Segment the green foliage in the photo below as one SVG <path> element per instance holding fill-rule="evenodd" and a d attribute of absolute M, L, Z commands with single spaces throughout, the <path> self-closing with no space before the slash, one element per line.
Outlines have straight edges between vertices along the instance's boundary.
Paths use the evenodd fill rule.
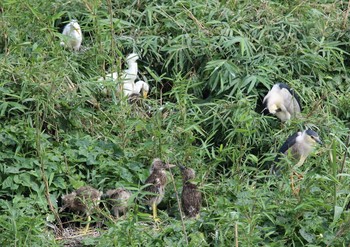
<path fill-rule="evenodd" d="M 122 185 L 134 192 L 134 197 L 142 196 L 141 188 L 148 175 L 150 162 L 155 156 L 172 163 L 185 164 L 195 169 L 204 200 L 200 219 L 181 221 L 174 188 L 170 183 L 159 211 L 162 222 L 155 226 L 143 205 L 132 202 L 130 212 L 124 220 L 113 220 L 105 208 L 101 209 L 105 226 L 98 238 L 85 238 L 81 244 L 103 246 L 233 246 L 237 240 L 240 246 L 344 246 L 350 242 L 350 213 L 346 206 L 350 199 L 348 145 L 350 112 L 348 79 L 349 55 L 349 32 L 342 27 L 346 4 L 327 1 L 168 1 L 28 1 L 4 0 L 0 10 L 0 142 L 0 246 L 52 246 L 64 244 L 56 239 L 50 226 L 58 223 L 53 212 L 59 210 L 62 195 L 87 184 L 105 191 Z M 270 176 L 267 170 L 280 146 L 289 135 L 308 126 L 317 128 L 325 145 L 314 152 L 300 169 L 305 178 L 297 182 L 301 195 L 293 197 L 288 172 L 277 178 Z M 128 103 L 113 93 L 104 95 L 96 79 L 113 71 L 122 71 L 125 67 L 125 57 L 132 52 L 140 54 L 139 77 L 151 85 L 150 97 L 139 105 Z M 283 125 L 274 117 L 261 115 L 261 101 L 268 90 L 276 82 L 286 82 L 301 95 L 304 108 L 303 118 L 291 121 Z M 75 53 L 60 47 L 61 29 L 72 18 L 79 20 L 84 36 L 82 51 Z M 182 184 L 179 170 L 173 170 L 177 191 L 181 191 Z M 103 86 L 113 92 L 113 83 L 105 82 Z M 285 159 L 286 166 L 292 166 L 292 161 Z"/>

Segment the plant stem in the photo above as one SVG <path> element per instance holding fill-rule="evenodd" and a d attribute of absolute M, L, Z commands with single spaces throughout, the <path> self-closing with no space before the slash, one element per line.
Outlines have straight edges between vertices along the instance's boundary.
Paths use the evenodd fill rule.
<path fill-rule="evenodd" d="M 181 204 L 176 187 L 176 186 L 173 175 L 170 168 L 167 170 L 169 170 L 171 177 L 172 182 L 176 197 L 179 211 L 182 225 L 182 229 L 185 237 L 186 245 L 188 245 L 188 238 L 184 222 L 184 218 L 183 216 Z"/>
<path fill-rule="evenodd" d="M 350 140 L 350 134 L 349 132 L 347 139 L 346 144 L 345 148 L 346 146 L 346 150 L 345 150 L 342 162 L 342 164 L 341 168 L 340 173 L 343 173 L 346 159 L 348 151 L 348 149 L 350 142 L 349 144 Z M 341 180 L 341 177 L 338 179 Z"/>
<path fill-rule="evenodd" d="M 42 179 L 44 183 L 45 187 L 45 196 L 49 207 L 51 211 L 54 215 L 58 223 L 59 229 L 59 230 L 60 235 L 63 231 L 63 226 L 59 216 L 52 203 L 50 197 L 50 192 L 49 187 L 48 180 L 45 174 L 45 168 L 42 154 L 41 150 L 40 137 L 43 121 L 40 120 L 40 104 L 38 103 L 36 107 L 36 148 L 37 154 L 39 158 L 41 173 Z"/>
<path fill-rule="evenodd" d="M 348 2 L 348 4 L 347 9 L 344 16 L 343 23 L 343 29 L 347 28 L 346 27 L 346 25 L 350 9 L 350 0 Z"/>

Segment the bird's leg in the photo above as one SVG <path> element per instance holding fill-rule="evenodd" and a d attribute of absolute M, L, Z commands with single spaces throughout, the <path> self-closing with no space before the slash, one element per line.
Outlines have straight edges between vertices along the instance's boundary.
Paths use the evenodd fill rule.
<path fill-rule="evenodd" d="M 294 167 L 294 168 L 298 168 L 303 165 L 304 161 L 305 163 L 306 157 L 305 156 L 301 156 L 300 160 L 299 161 Z"/>
<path fill-rule="evenodd" d="M 88 215 L 87 220 L 87 224 L 83 232 L 84 236 L 85 235 L 87 234 L 89 230 L 89 226 L 91 221 L 91 217 L 92 216 Z"/>
<path fill-rule="evenodd" d="M 299 188 L 295 188 L 294 185 L 294 172 L 292 172 L 290 178 L 291 182 L 291 186 L 292 192 L 294 195 L 298 195 L 300 190 L 300 186 Z"/>
<path fill-rule="evenodd" d="M 116 217 L 118 221 L 119 218 L 119 210 L 116 210 Z"/>
<path fill-rule="evenodd" d="M 159 222 L 160 221 L 158 217 L 157 216 L 157 206 L 155 202 L 153 202 L 152 205 L 153 214 L 153 218 L 155 222 Z"/>

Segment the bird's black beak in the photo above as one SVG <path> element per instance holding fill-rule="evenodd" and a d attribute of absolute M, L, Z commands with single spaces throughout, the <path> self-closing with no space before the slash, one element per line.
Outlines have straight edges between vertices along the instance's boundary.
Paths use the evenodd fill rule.
<path fill-rule="evenodd" d="M 166 165 L 165 163 L 165 168 L 169 169 L 174 167 L 177 165 L 167 163 Z"/>
<path fill-rule="evenodd" d="M 323 145 L 323 143 L 320 138 L 316 138 L 318 139 L 315 139 L 317 143 L 320 143 L 318 144 Z"/>
<path fill-rule="evenodd" d="M 183 171 L 187 168 L 185 166 L 178 164 L 180 165 L 178 165 L 181 171 Z"/>

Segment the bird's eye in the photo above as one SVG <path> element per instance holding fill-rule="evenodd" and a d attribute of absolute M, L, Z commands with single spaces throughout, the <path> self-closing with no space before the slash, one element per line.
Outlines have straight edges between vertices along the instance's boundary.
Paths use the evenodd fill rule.
<path fill-rule="evenodd" d="M 282 111 L 281 108 L 279 108 L 275 110 L 277 111 L 275 112 L 281 112 Z"/>

